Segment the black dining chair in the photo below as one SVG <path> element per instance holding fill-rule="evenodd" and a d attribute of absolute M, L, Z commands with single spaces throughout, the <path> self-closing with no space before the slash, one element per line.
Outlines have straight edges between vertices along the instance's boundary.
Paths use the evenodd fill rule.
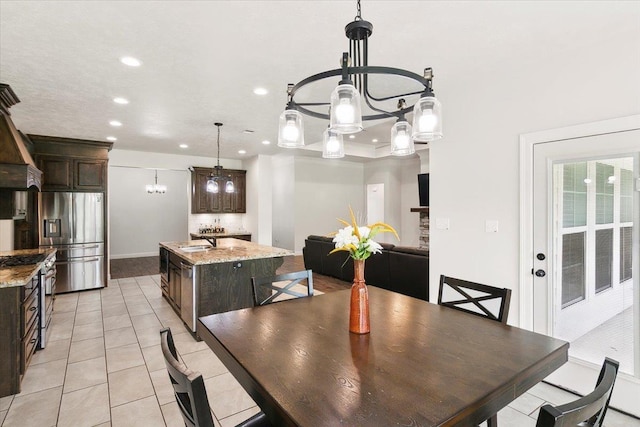
<path fill-rule="evenodd" d="M 500 322 L 506 325 L 508 316 L 511 294 L 511 290 L 506 288 L 499 288 L 441 275 L 438 299 L 438 304 L 444 306 L 476 315 Z"/>
<path fill-rule="evenodd" d="M 165 328 L 160 331 L 161 339 L 161 348 L 164 356 L 165 362 L 174 391 L 175 397 L 186 427 L 214 427 L 213 419 L 207 396 L 203 378 L 201 374 L 190 370 L 184 363 L 179 360 L 170 328 Z M 259 427 L 271 425 L 263 412 L 259 413 L 237 425 L 237 427 Z"/>
<path fill-rule="evenodd" d="M 438 304 L 447 307 L 475 315 L 483 317 L 506 324 L 507 322 L 511 294 L 511 290 L 506 288 L 500 288 L 441 275 L 438 297 Z M 487 420 L 487 427 L 497 427 L 497 414 L 495 414 Z"/>
<path fill-rule="evenodd" d="M 288 295 L 297 298 L 312 296 L 314 295 L 312 270 L 305 270 L 303 271 L 295 272 L 266 277 L 252 277 L 252 281 L 254 301 L 255 306 L 260 306 L 271 303 L 278 302 L 277 298 L 284 295 Z M 293 288 L 297 285 L 305 286 L 306 290 L 303 294 L 301 290 Z M 282 285 L 275 285 L 280 282 L 288 282 Z M 306 284 L 302 281 L 306 279 Z"/>
<path fill-rule="evenodd" d="M 594 391 L 583 397 L 567 404 L 557 406 L 553 406 L 548 404 L 541 407 L 537 421 L 536 427 L 582 426 L 595 427 L 602 427 L 610 400 L 619 367 L 619 362 L 609 358 L 605 358 Z"/>

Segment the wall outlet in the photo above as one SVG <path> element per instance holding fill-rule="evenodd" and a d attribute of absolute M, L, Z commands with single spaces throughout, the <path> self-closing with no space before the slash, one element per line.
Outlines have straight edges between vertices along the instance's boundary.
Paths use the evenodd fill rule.
<path fill-rule="evenodd" d="M 485 225 L 485 231 L 488 233 L 497 233 L 499 224 L 497 220 L 486 220 Z"/>

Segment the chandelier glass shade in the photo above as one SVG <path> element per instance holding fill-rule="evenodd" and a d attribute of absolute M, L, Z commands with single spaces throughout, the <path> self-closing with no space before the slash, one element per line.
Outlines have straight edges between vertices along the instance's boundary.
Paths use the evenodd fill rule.
<path fill-rule="evenodd" d="M 442 110 L 440 102 L 436 99 L 432 88 L 433 74 L 432 68 L 425 68 L 422 75 L 398 68 L 379 66 L 370 66 L 368 62 L 368 40 L 373 31 L 373 25 L 361 17 L 360 0 L 357 0 L 357 17 L 345 27 L 345 33 L 349 41 L 349 51 L 342 54 L 341 68 L 318 73 L 308 77 L 295 84 L 289 84 L 287 89 L 288 101 L 285 111 L 280 115 L 278 146 L 292 148 L 304 146 L 304 132 L 302 115 L 329 120 L 329 130 L 342 134 L 350 134 L 362 131 L 364 121 L 391 119 L 397 120 L 391 131 L 391 155 L 409 155 L 415 152 L 414 143 L 425 144 L 442 137 Z M 331 78 L 340 78 L 339 82 L 331 94 L 329 99 L 307 100 L 312 90 L 312 83 Z M 393 94 L 387 93 L 392 85 L 380 81 L 403 80 L 400 90 L 396 90 Z M 405 120 L 405 116 L 413 113 L 413 127 Z M 324 148 L 326 138 L 323 137 L 323 157 L 330 158 Z M 410 143 L 404 139 L 407 129 Z M 302 92 L 307 99 L 299 100 Z M 400 137 L 398 143 L 393 141 Z"/>
<path fill-rule="evenodd" d="M 412 127 L 406 120 L 402 119 L 396 122 L 392 128 L 391 133 L 391 154 L 397 156 L 406 156 L 415 153 L 415 146 L 412 137 Z"/>
<path fill-rule="evenodd" d="M 154 184 L 152 184 L 146 185 L 146 192 L 150 194 L 155 194 L 153 193 L 162 194 L 166 193 L 167 189 L 166 185 L 162 185 L 158 184 L 158 177 L 157 170 L 155 170 L 155 180 Z"/>
<path fill-rule="evenodd" d="M 344 157 L 344 148 L 343 135 L 340 133 L 328 127 L 323 134 L 323 151 L 322 158 L 340 158 Z"/>
<path fill-rule="evenodd" d="M 209 175 L 206 185 L 206 191 L 210 193 L 218 193 L 220 190 L 220 186 L 219 182 L 226 180 L 225 187 L 225 193 L 235 193 L 235 187 L 233 182 L 229 176 L 220 176 L 223 172 L 223 168 L 220 164 L 220 128 L 224 124 L 217 122 L 214 124 L 217 128 L 217 164 Z"/>

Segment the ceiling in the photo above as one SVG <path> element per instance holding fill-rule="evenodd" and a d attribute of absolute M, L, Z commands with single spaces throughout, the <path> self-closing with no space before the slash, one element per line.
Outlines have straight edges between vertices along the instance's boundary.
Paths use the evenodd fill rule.
<path fill-rule="evenodd" d="M 114 148 L 120 149 L 215 157 L 216 121 L 225 123 L 221 130 L 221 157 L 236 159 L 287 152 L 276 146 L 278 118 L 286 104 L 286 86 L 310 75 L 338 67 L 342 51 L 349 50 L 343 27 L 357 14 L 355 0 L 329 1 L 2 1 L 0 5 L 0 82 L 9 84 L 22 101 L 10 110 L 17 127 L 25 133 L 98 140 L 115 135 Z M 435 69 L 434 91 L 443 104 L 446 137 L 447 100 L 457 89 L 456 81 L 468 80 L 477 66 L 519 61 L 534 62 L 546 49 L 590 45 L 612 29 L 617 31 L 639 24 L 626 13 L 630 2 L 596 1 L 501 2 L 477 1 L 362 1 L 362 17 L 374 24 L 368 63 L 403 68 L 419 74 L 427 67 Z M 365 159 L 387 154 L 391 122 L 365 123 L 365 130 L 346 142 L 348 153 Z M 320 141 L 326 122 L 305 116 L 305 138 L 308 146 Z M 144 63 L 135 69 L 121 64 L 120 57 L 134 56 Z M 319 86 L 317 100 L 326 101 L 335 82 Z M 113 97 L 125 97 L 131 102 L 127 105 L 114 104 Z M 252 92 L 257 87 L 267 88 L 268 94 L 260 97 Z M 112 119 L 123 123 L 118 129 L 108 125 Z M 318 150 L 305 153 L 320 157 Z"/>

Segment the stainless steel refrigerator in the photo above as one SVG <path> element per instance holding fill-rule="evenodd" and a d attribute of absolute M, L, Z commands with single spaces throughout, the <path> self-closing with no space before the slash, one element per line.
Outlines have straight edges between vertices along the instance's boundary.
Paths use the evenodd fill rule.
<path fill-rule="evenodd" d="M 60 293 L 104 287 L 105 273 L 104 240 L 104 193 L 55 192 L 41 192 L 39 196 L 39 247 L 53 247 L 57 249 L 56 260 L 56 292 Z"/>

